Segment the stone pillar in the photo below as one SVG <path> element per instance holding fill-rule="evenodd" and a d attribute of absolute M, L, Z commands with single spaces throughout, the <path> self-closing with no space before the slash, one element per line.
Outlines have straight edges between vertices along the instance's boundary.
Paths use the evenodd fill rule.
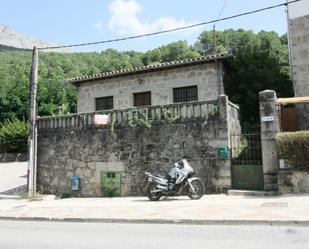
<path fill-rule="evenodd" d="M 277 132 L 279 132 L 279 121 L 277 113 L 275 101 L 277 99 L 275 91 L 271 90 L 266 90 L 259 93 L 260 116 L 261 126 L 261 132 L 262 154 L 263 162 L 264 184 L 264 191 L 277 191 L 278 187 L 278 169 L 279 165 L 276 146 L 276 140 L 275 142 Z"/>

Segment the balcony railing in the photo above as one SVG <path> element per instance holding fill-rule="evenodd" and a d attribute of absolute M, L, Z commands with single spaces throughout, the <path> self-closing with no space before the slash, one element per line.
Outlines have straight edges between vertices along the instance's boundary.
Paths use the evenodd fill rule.
<path fill-rule="evenodd" d="M 90 113 L 83 113 L 61 116 L 56 116 L 42 117 L 38 118 L 37 125 L 38 123 L 38 129 L 47 129 L 70 128 L 74 128 L 79 129 L 95 125 L 95 115 L 104 114 L 109 116 L 109 122 L 125 123 L 131 121 L 129 120 L 138 119 L 141 112 L 149 118 L 149 119 L 157 121 L 176 118 L 186 119 L 204 117 L 208 116 L 208 114 L 216 108 L 217 100 L 211 101 L 198 101 L 165 105 L 132 108 L 122 109 L 118 109 L 102 111 L 98 111 Z"/>

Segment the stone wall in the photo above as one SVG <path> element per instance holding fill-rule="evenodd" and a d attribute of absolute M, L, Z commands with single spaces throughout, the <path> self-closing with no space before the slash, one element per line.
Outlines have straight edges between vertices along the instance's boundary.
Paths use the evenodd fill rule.
<path fill-rule="evenodd" d="M 87 82 L 89 83 L 81 83 L 78 87 L 77 109 L 78 113 L 85 113 L 95 111 L 95 98 L 113 96 L 114 105 L 114 109 L 133 107 L 133 93 L 151 91 L 151 101 L 152 105 L 163 105 L 173 103 L 173 88 L 198 85 L 198 100 L 215 100 L 219 95 L 224 93 L 223 87 L 222 68 L 221 62 L 213 62 L 205 64 L 189 66 L 173 69 L 167 69 L 160 71 L 144 73 L 131 76 L 126 76 Z"/>
<path fill-rule="evenodd" d="M 278 171 L 278 189 L 279 193 L 284 194 L 291 193 L 295 194 L 302 193 L 309 193 L 309 172 L 296 170 L 292 169 L 282 169 Z"/>
<path fill-rule="evenodd" d="M 261 133 L 262 155 L 263 168 L 264 180 L 264 191 L 278 191 L 278 170 L 279 164 L 277 151 L 276 144 L 276 134 L 280 131 L 279 124 L 279 118 L 277 114 L 277 109 L 276 102 L 277 98 L 276 93 L 272 90 L 266 90 L 259 93 L 259 101 L 260 117 Z"/>
<path fill-rule="evenodd" d="M 0 162 L 18 162 L 27 161 L 28 159 L 28 154 L 26 153 L 0 153 Z"/>
<path fill-rule="evenodd" d="M 240 114 L 239 110 L 239 106 L 234 104 L 230 102 L 228 104 L 228 114 L 227 116 L 229 120 L 228 121 L 229 129 L 228 127 L 229 133 L 229 135 L 234 134 L 232 135 L 241 134 Z M 230 146 L 231 148 L 231 145 Z"/>
<path fill-rule="evenodd" d="M 309 96 L 309 39 L 309 15 L 299 17 L 289 20 L 290 26 L 291 47 L 292 57 L 293 76 L 295 95 L 297 97 Z M 309 104 L 300 104 L 296 106 L 298 110 L 298 120 L 299 130 L 309 130 Z"/>
<path fill-rule="evenodd" d="M 38 144 L 38 190 L 47 193 L 71 193 L 70 176 L 79 176 L 81 181 L 80 190 L 75 193 L 79 196 L 102 196 L 100 175 L 101 171 L 110 172 L 121 172 L 121 196 L 141 195 L 140 185 L 143 180 L 145 171 L 166 173 L 172 167 L 172 163 L 181 158 L 186 158 L 196 171 L 197 176 L 203 180 L 207 192 L 223 192 L 231 187 L 231 177 L 230 162 L 228 158 L 218 159 L 217 148 L 229 147 L 228 117 L 229 113 L 226 108 L 228 104 L 227 96 L 221 96 L 218 100 L 218 109 L 205 117 L 181 119 L 174 121 L 156 121 L 150 129 L 139 127 L 132 128 L 127 124 L 122 124 L 114 128 L 101 126 L 90 126 L 82 128 L 69 128 L 39 129 Z"/>
<path fill-rule="evenodd" d="M 308 16 L 298 17 L 299 18 L 290 19 L 290 30 L 292 53 L 293 73 L 295 92 L 296 97 L 304 96 L 309 96 L 309 84 L 308 86 L 309 78 L 309 14 Z"/>

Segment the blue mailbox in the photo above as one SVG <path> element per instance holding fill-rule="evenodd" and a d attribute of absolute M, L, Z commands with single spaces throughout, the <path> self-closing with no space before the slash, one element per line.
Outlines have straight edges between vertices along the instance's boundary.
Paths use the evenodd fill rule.
<path fill-rule="evenodd" d="M 71 185 L 71 189 L 74 191 L 79 190 L 79 184 L 80 178 L 77 176 L 72 176 L 70 177 Z"/>

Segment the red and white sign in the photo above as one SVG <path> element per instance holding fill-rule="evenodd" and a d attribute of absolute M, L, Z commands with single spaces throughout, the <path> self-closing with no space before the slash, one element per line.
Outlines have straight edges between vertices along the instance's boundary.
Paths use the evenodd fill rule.
<path fill-rule="evenodd" d="M 95 117 L 95 125 L 107 125 L 109 122 L 109 115 L 104 115 L 106 114 L 102 115 L 96 114 Z"/>

